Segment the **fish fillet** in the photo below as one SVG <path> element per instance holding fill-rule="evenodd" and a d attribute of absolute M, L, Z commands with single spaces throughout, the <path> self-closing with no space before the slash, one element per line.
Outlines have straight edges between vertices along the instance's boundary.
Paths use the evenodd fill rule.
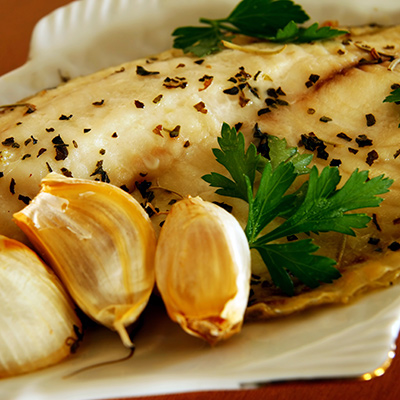
<path fill-rule="evenodd" d="M 370 169 L 370 176 L 384 174 L 395 180 L 380 209 L 365 210 L 373 216 L 373 223 L 355 238 L 344 238 L 340 235 L 324 234 L 317 238 L 323 254 L 336 258 L 344 277 L 335 282 L 311 291 L 299 284 L 296 288 L 297 296 L 290 300 L 271 286 L 267 272 L 254 255 L 254 276 L 248 318 L 261 318 L 289 313 L 315 304 L 346 301 L 363 290 L 393 282 L 399 273 L 400 258 L 396 243 L 400 238 L 400 106 L 382 101 L 400 81 L 400 67 L 395 66 L 400 53 L 400 27 L 351 28 L 348 35 L 324 42 L 286 46 L 249 42 L 201 59 L 174 50 L 100 71 L 92 75 L 76 78 L 55 88 L 45 90 L 15 105 L 4 107 L 0 119 L 0 234 L 23 241 L 27 241 L 12 220 L 12 215 L 24 207 L 38 192 L 41 179 L 52 171 L 79 178 L 97 179 L 124 188 L 144 203 L 148 197 L 150 188 L 155 205 L 161 196 L 190 195 L 227 203 L 233 207 L 233 213 L 244 226 L 247 207 L 242 201 L 218 197 L 200 177 L 212 171 L 224 173 L 210 150 L 216 146 L 222 122 L 241 129 L 248 143 L 260 144 L 253 134 L 262 132 L 286 138 L 289 146 L 299 146 L 301 151 L 315 153 L 313 163 L 321 168 L 327 165 L 338 165 L 344 179 L 355 169 Z"/>

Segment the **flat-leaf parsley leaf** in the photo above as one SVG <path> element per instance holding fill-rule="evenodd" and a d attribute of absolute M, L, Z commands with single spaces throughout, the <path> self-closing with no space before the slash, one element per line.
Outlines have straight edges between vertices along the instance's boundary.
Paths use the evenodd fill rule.
<path fill-rule="evenodd" d="M 398 85 L 392 87 L 393 90 L 391 92 L 383 101 L 384 102 L 399 104 L 400 104 L 400 87 L 397 87 Z M 400 124 L 398 126 L 400 129 Z"/>
<path fill-rule="evenodd" d="M 215 19 L 200 18 L 200 22 L 206 25 L 199 27 L 187 26 L 178 28 L 171 34 L 175 37 L 173 46 L 182 50 L 186 53 L 192 53 L 199 57 L 220 51 L 224 47 L 221 41 L 232 41 L 235 35 L 239 34 L 275 42 L 307 42 L 328 39 L 348 32 L 335 29 L 327 26 L 321 27 L 316 23 L 307 28 L 297 26 L 307 21 L 309 17 L 301 6 L 290 0 L 241 0 L 227 18 Z"/>
<path fill-rule="evenodd" d="M 255 145 L 251 143 L 246 150 L 243 134 L 235 129 L 224 123 L 218 141 L 220 149 L 213 149 L 214 154 L 219 162 L 226 168 L 232 179 L 216 173 L 207 174 L 202 178 L 212 186 L 218 188 L 216 192 L 222 195 L 241 198 L 249 204 L 248 220 L 245 230 L 250 247 L 257 250 L 260 254 L 269 271 L 274 284 L 290 295 L 294 295 L 294 286 L 291 275 L 296 277 L 307 286 L 315 288 L 322 282 L 329 283 L 341 276 L 335 267 L 336 261 L 320 255 L 313 254 L 320 248 L 310 239 L 299 240 L 294 242 L 281 242 L 280 239 L 303 233 L 316 233 L 332 231 L 355 236 L 354 230 L 366 227 L 371 218 L 364 213 L 348 213 L 357 209 L 378 206 L 383 199 L 379 195 L 386 193 L 393 182 L 382 175 L 370 179 L 367 171 L 355 170 L 344 184 L 338 189 L 341 178 L 337 167 L 325 167 L 320 173 L 315 166 L 309 170 L 309 178 L 294 194 L 289 191 L 298 176 L 305 172 L 312 156 L 298 154 L 296 148 L 287 148 L 286 141 L 273 136 L 268 137 L 269 160 L 258 154 Z M 267 233 L 262 233 L 267 226 L 278 217 L 283 219 L 282 223 Z M 262 172 L 257 189 L 255 185 L 257 171 Z"/>

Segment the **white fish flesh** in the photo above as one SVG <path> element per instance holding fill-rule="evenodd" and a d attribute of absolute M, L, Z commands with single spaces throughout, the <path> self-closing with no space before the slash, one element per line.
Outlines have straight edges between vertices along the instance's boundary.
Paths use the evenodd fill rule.
<path fill-rule="evenodd" d="M 364 282 L 349 291 L 327 300 L 326 296 L 320 301 L 344 301 L 360 290 L 380 281 L 386 284 L 396 277 L 400 259 L 396 251 L 400 233 L 400 138 L 399 134 L 400 106 L 382 102 L 392 89 L 400 84 L 400 67 L 396 67 L 396 61 L 400 56 L 400 27 L 351 28 L 349 34 L 333 40 L 309 44 L 291 44 L 275 54 L 269 54 L 282 46 L 265 43 L 249 43 L 200 59 L 171 50 L 157 56 L 135 61 L 72 80 L 53 89 L 44 90 L 33 97 L 3 108 L 0 120 L 0 233 L 9 237 L 26 241 L 12 220 L 12 215 L 24 207 L 38 192 L 41 179 L 50 171 L 79 178 L 98 179 L 123 188 L 142 200 L 150 184 L 176 192 L 230 203 L 236 216 L 243 222 L 247 207 L 240 202 L 218 197 L 200 177 L 212 171 L 224 173 L 211 152 L 224 122 L 237 127 L 245 134 L 247 142 L 260 142 L 254 136 L 255 130 L 285 138 L 290 146 L 300 146 L 302 151 L 312 151 L 315 155 L 313 162 L 319 166 L 338 165 L 344 179 L 356 168 L 370 170 L 370 176 L 385 174 L 396 181 L 381 208 L 373 210 L 373 223 L 355 239 L 344 240 L 333 235 L 321 237 L 324 250 L 339 259 L 341 269 L 360 268 L 375 261 L 384 268 L 373 276 L 363 277 Z M 263 307 L 255 306 L 255 317 L 285 313 L 280 308 L 281 296 L 273 290 L 258 293 L 259 284 L 251 303 L 256 305 L 262 299 Z M 335 285 L 322 285 L 321 292 L 334 291 Z M 256 267 L 262 281 L 264 273 Z"/>

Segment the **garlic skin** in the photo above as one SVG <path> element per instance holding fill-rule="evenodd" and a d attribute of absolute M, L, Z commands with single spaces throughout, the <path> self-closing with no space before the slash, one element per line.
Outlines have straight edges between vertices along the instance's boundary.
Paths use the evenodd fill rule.
<path fill-rule="evenodd" d="M 179 323 L 187 333 L 202 338 L 212 344 L 227 338 L 240 331 L 249 296 L 251 271 L 250 252 L 247 239 L 238 221 L 224 209 L 212 203 L 204 201 L 199 197 L 193 198 L 189 197 L 174 204 L 161 230 L 156 252 L 155 268 L 156 272 L 156 282 L 168 313 L 172 320 Z"/>
<path fill-rule="evenodd" d="M 75 307 L 59 280 L 31 249 L 17 241 L 0 236 L 0 378 L 10 377 L 15 375 L 31 372 L 58 363 L 72 353 L 79 340 L 80 333 L 82 328 L 81 323 L 75 312 Z"/>
<path fill-rule="evenodd" d="M 125 346 L 134 347 L 125 328 L 135 322 L 147 304 L 154 285 L 154 260 L 156 237 L 152 224 L 147 214 L 136 200 L 121 189 L 103 182 L 71 178 L 51 173 L 42 182 L 41 190 L 29 205 L 14 215 L 15 222 L 24 232 L 38 251 L 53 269 L 67 288 L 73 299 L 88 316 L 109 328 L 118 332 Z"/>

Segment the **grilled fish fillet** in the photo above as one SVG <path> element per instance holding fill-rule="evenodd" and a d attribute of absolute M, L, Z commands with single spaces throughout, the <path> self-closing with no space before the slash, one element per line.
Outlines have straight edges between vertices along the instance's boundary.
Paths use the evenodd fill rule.
<path fill-rule="evenodd" d="M 248 142 L 260 143 L 253 133 L 266 133 L 286 138 L 289 146 L 300 146 L 302 151 L 315 153 L 314 163 L 321 168 L 327 165 L 338 165 L 344 180 L 356 168 L 370 170 L 370 176 L 384 174 L 395 180 L 381 207 L 368 212 L 373 215 L 373 223 L 355 238 L 344 238 L 340 235 L 322 235 L 317 239 L 322 246 L 321 253 L 336 258 L 343 277 L 333 284 L 323 285 L 313 292 L 298 284 L 296 298 L 288 299 L 270 285 L 268 274 L 255 257 L 253 290 L 248 313 L 249 318 L 261 318 L 289 313 L 314 304 L 343 301 L 368 288 L 392 283 L 399 273 L 400 259 L 397 242 L 400 238 L 400 106 L 382 102 L 400 80 L 400 67 L 395 66 L 400 53 L 400 27 L 351 28 L 348 35 L 332 40 L 317 43 L 281 46 L 264 43 L 248 43 L 199 59 L 174 50 L 74 79 L 55 88 L 46 90 L 13 106 L 4 107 L 0 117 L 0 233 L 15 239 L 26 240 L 12 220 L 12 215 L 24 207 L 38 192 L 41 179 L 52 171 L 75 177 L 101 180 L 123 188 L 144 202 L 150 185 L 184 195 L 201 196 L 206 199 L 227 202 L 233 206 L 233 212 L 244 225 L 247 206 L 239 200 L 220 199 L 200 177 L 212 171 L 224 173 L 210 150 L 216 146 L 222 122 L 239 127 Z M 155 201 L 163 190 L 152 192 Z"/>

